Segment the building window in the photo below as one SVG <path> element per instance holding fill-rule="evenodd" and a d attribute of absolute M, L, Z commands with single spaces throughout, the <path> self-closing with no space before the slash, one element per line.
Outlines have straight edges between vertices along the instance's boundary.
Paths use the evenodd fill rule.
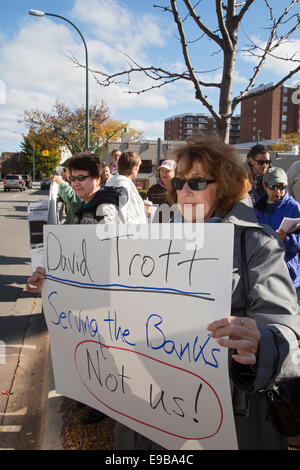
<path fill-rule="evenodd" d="M 253 109 L 253 114 L 256 114 L 256 109 Z"/>
<path fill-rule="evenodd" d="M 254 116 L 253 121 L 254 124 L 256 122 L 256 118 Z"/>
<path fill-rule="evenodd" d="M 141 165 L 139 169 L 139 173 L 151 173 L 152 171 L 152 161 L 150 160 L 142 160 Z"/>
<path fill-rule="evenodd" d="M 286 96 L 283 97 L 283 102 L 286 103 L 288 102 L 288 97 Z"/>
<path fill-rule="evenodd" d="M 287 121 L 287 116 L 286 115 L 282 115 L 282 121 Z"/>

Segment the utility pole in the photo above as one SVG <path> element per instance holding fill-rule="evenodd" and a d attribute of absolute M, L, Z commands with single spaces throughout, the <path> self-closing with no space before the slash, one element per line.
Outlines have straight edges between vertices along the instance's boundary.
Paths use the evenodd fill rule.
<path fill-rule="evenodd" d="M 35 166 L 35 144 L 33 140 L 33 147 L 32 145 L 33 151 L 33 182 L 35 182 L 35 175 L 36 171 Z"/>

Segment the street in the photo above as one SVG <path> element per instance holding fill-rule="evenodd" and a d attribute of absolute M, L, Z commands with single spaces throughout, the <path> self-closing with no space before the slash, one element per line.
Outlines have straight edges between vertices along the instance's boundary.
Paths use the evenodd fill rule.
<path fill-rule="evenodd" d="M 27 204 L 48 197 L 48 191 L 40 191 L 40 183 L 33 183 L 33 189 L 27 189 L 23 193 L 16 190 L 4 193 L 2 181 L 0 187 L 0 227 L 1 233 L 0 256 L 0 450 L 34 450 L 40 448 L 43 431 L 44 404 L 48 391 L 47 385 L 48 365 L 48 334 L 42 311 L 41 298 L 24 291 L 27 277 L 31 274 L 31 266 L 27 212 Z"/>

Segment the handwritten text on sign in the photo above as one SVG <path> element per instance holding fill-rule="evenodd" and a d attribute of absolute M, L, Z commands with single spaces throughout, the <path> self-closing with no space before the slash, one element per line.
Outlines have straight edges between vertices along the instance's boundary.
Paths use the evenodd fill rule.
<path fill-rule="evenodd" d="M 134 239 L 116 234 L 116 225 L 99 232 L 99 226 L 46 226 L 44 238 L 46 243 L 44 260 L 47 277 L 43 290 L 43 304 L 50 335 L 56 387 L 57 391 L 96 408 L 169 449 L 217 449 L 236 448 L 236 441 L 229 384 L 227 351 L 208 335 L 207 325 L 215 319 L 230 315 L 231 293 L 233 227 L 229 224 L 209 224 L 205 227 L 203 247 L 186 250 L 184 240 L 174 239 Z"/>

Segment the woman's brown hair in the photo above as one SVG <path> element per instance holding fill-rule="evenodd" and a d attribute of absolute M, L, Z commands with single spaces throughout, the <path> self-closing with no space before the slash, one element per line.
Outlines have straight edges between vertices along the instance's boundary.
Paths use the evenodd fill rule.
<path fill-rule="evenodd" d="M 73 170 L 79 170 L 88 171 L 90 176 L 95 179 L 100 178 L 100 162 L 99 158 L 96 154 L 87 152 L 76 153 L 71 156 L 68 160 L 68 164 L 67 166 L 70 172 Z"/>
<path fill-rule="evenodd" d="M 230 145 L 226 144 L 214 137 L 209 137 L 205 138 L 195 138 L 190 140 L 185 144 L 176 149 L 174 156 L 177 162 L 177 175 L 184 175 L 188 173 L 195 162 L 200 162 L 207 177 L 216 180 L 217 186 L 217 195 L 218 199 L 214 215 L 225 216 L 239 200 L 243 198 L 251 188 L 246 168 L 242 159 L 234 150 Z M 171 205 L 177 202 L 177 196 L 176 191 L 172 188 L 167 192 L 168 200 Z"/>

